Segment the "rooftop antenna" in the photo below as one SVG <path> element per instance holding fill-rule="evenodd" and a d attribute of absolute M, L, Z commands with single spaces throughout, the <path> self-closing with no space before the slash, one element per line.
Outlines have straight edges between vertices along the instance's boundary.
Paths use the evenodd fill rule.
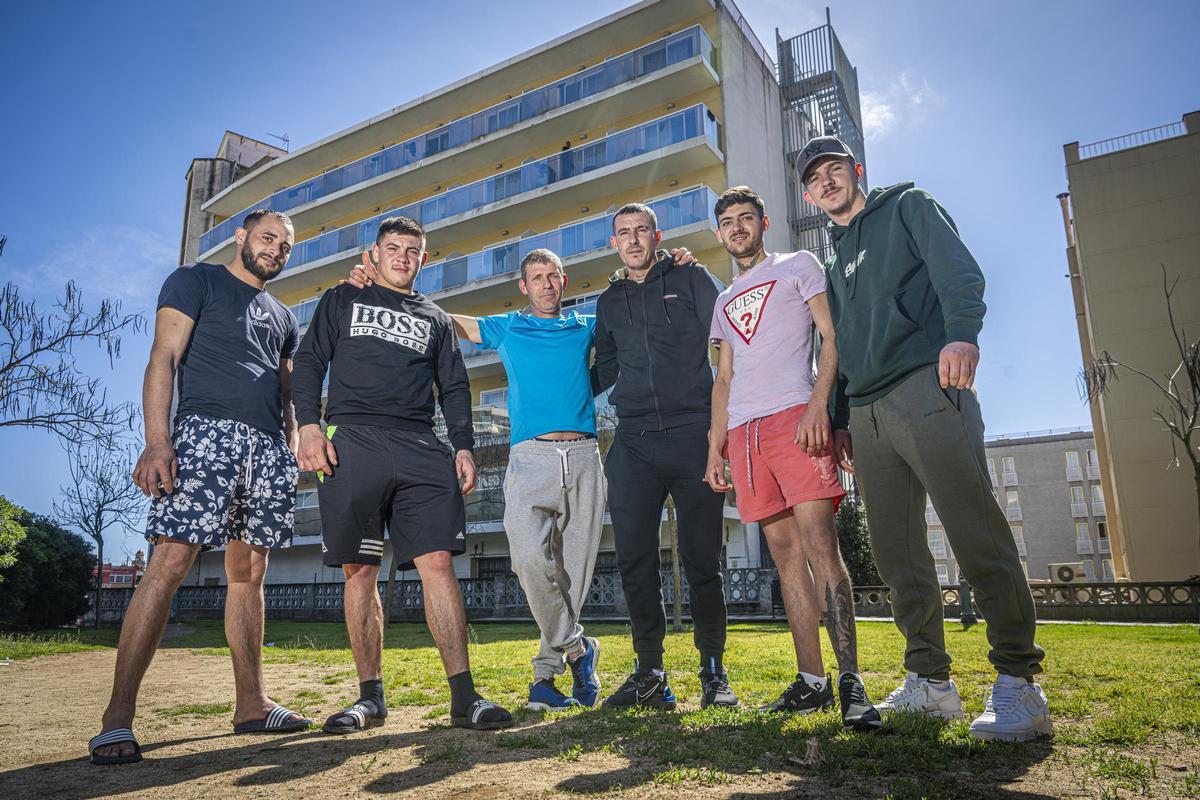
<path fill-rule="evenodd" d="M 265 134 L 282 142 L 285 152 L 290 152 L 290 139 L 287 133 L 285 131 L 282 135 L 278 135 L 268 132 Z"/>

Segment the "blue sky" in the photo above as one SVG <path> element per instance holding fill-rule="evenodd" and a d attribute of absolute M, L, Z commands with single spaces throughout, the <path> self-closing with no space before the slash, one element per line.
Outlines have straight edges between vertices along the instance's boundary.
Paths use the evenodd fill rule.
<path fill-rule="evenodd" d="M 432 4 L 366 2 L 263 4 L 16 2 L 0 12 L 0 231 L 10 238 L 0 262 L 0 280 L 15 280 L 29 296 L 50 301 L 67 279 L 77 280 L 93 303 L 103 296 L 120 296 L 128 309 L 150 312 L 162 277 L 177 263 L 186 172 L 193 157 L 212 156 L 226 128 L 255 137 L 284 132 L 300 147 L 621 8 L 625 2 L 447 2 Z M 1199 3 L 1191 2 L 831 2 L 833 24 L 858 71 L 867 122 L 867 164 L 873 185 L 914 179 L 947 206 L 987 275 L 989 309 L 981 342 L 980 390 L 989 432 L 1009 432 L 1090 424 L 1074 382 L 1080 359 L 1063 251 L 1065 244 L 1056 195 L 1066 189 L 1062 144 L 1094 141 L 1171 122 L 1200 107 Z M 62 450 L 52 435 L 0 428 L 0 493 L 34 511 L 47 512 L 67 472 Z M 792 0 L 739 0 L 739 7 L 772 53 L 776 27 L 785 38 L 824 23 L 824 4 Z M 149 339 L 128 338 L 115 369 L 86 349 L 80 361 L 104 379 L 113 398 L 138 400 Z M 141 545 L 137 538 L 113 534 L 108 549 L 118 559 Z"/>

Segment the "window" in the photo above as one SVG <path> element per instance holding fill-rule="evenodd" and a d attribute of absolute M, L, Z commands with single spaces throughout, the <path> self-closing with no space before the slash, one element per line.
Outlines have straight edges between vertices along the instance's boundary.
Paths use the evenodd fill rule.
<path fill-rule="evenodd" d="M 480 394 L 480 405 L 489 405 L 507 407 L 508 390 L 506 386 L 505 388 L 482 391 Z"/>
<path fill-rule="evenodd" d="M 1016 525 L 1011 528 L 1019 555 L 1023 557 L 1027 555 L 1027 550 L 1022 525 Z"/>
<path fill-rule="evenodd" d="M 995 462 L 993 458 L 987 458 L 987 465 L 989 474 L 995 483 L 997 472 L 996 474 Z"/>
<path fill-rule="evenodd" d="M 1093 562 L 1089 559 L 1082 562 L 1085 575 L 1088 581 L 1094 581 L 1095 579 Z"/>
<path fill-rule="evenodd" d="M 1005 456 L 1002 460 L 1003 470 L 1007 473 L 1015 473 L 1015 461 L 1013 457 L 1009 456 Z"/>
<path fill-rule="evenodd" d="M 944 533 L 940 530 L 930 530 L 928 533 L 928 541 L 930 550 L 935 558 L 946 558 L 947 553 L 946 549 Z"/>
<path fill-rule="evenodd" d="M 1066 464 L 1068 467 L 1077 468 L 1080 466 L 1079 459 L 1079 455 L 1078 451 L 1067 451 L 1065 454 L 1066 460 Z"/>
<path fill-rule="evenodd" d="M 506 577 L 512 573 L 511 566 L 511 559 L 508 557 L 481 557 L 474 559 L 477 569 L 477 577 L 480 579 L 489 579 L 502 578 Z"/>
<path fill-rule="evenodd" d="M 1090 533 L 1088 524 L 1085 522 L 1080 522 L 1075 525 L 1077 541 L 1090 540 Z"/>
<path fill-rule="evenodd" d="M 1006 492 L 1007 508 L 1020 508 L 1019 496 L 1017 491 L 1013 490 L 1010 490 Z"/>
<path fill-rule="evenodd" d="M 1065 451 L 1066 467 L 1066 476 L 1068 481 L 1083 481 L 1083 471 L 1080 465 L 1079 455 L 1078 451 Z"/>
<path fill-rule="evenodd" d="M 1098 521 L 1097 524 L 1097 532 L 1098 538 L 1103 539 L 1108 539 L 1107 525 L 1105 521 Z"/>
<path fill-rule="evenodd" d="M 1102 486 L 1098 484 L 1093 484 L 1091 487 L 1092 504 L 1099 504 L 1102 508 L 1104 501 Z"/>
<path fill-rule="evenodd" d="M 1115 580 L 1115 576 L 1112 559 L 1102 559 L 1102 573 L 1104 581 L 1111 581 Z"/>
<path fill-rule="evenodd" d="M 1087 462 L 1089 466 L 1099 466 L 1098 462 L 1098 458 L 1097 451 L 1093 449 L 1089 449 L 1086 451 L 1087 457 Z"/>
<path fill-rule="evenodd" d="M 936 567 L 939 583 L 942 585 L 950 585 L 948 565 L 943 564 L 937 564 Z"/>
<path fill-rule="evenodd" d="M 1026 579 L 1028 579 L 1029 575 L 1029 569 L 1027 561 L 1022 558 L 1020 562 Z"/>
<path fill-rule="evenodd" d="M 1084 492 L 1083 487 L 1077 486 L 1071 487 L 1072 500 L 1072 504 L 1081 504 L 1085 502 Z"/>
<path fill-rule="evenodd" d="M 1006 456 L 1002 458 L 1003 479 L 1004 485 L 1016 485 L 1018 481 L 1015 466 L 1015 459 L 1011 456 Z"/>

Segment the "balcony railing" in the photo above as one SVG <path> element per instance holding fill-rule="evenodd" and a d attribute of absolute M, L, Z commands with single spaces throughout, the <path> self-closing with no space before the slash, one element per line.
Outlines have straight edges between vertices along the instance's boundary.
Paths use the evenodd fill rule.
<path fill-rule="evenodd" d="M 1097 540 L 1098 553 L 1103 554 L 1111 554 L 1111 547 L 1110 540 L 1106 537 Z"/>
<path fill-rule="evenodd" d="M 1187 133 L 1185 122 L 1180 121 L 1165 125 L 1088 144 L 1079 147 L 1079 159 L 1083 160 L 1111 153 L 1184 135 Z"/>
<path fill-rule="evenodd" d="M 655 120 L 479 181 L 449 190 L 401 208 L 389 210 L 362 221 L 329 231 L 296 244 L 285 270 L 360 248 L 374 241 L 381 220 L 402 214 L 426 225 L 595 170 L 693 139 L 707 139 L 715 150 L 718 146 L 718 123 L 705 106 L 700 104 Z"/>
<path fill-rule="evenodd" d="M 588 98 L 614 87 L 700 55 L 716 70 L 712 42 L 700 26 L 693 27 L 608 60 L 599 65 L 534 90 L 375 153 L 278 192 L 244 209 L 203 234 L 200 241 L 200 252 L 205 252 L 232 237 L 246 214 L 253 209 L 262 208 L 285 212 L 347 188 L 404 168 L 418 161 L 471 143 L 483 137 Z"/>
<path fill-rule="evenodd" d="M 1026 543 L 1022 540 L 1017 540 L 1015 543 L 1020 557 L 1027 557 L 1027 548 Z"/>
<path fill-rule="evenodd" d="M 999 485 L 998 477 L 995 471 L 989 471 L 989 475 L 991 480 L 991 482 L 994 487 Z"/>
<path fill-rule="evenodd" d="M 416 286 L 419 291 L 429 294 L 505 274 L 516 274 L 522 259 L 533 250 L 546 247 L 563 259 L 608 246 L 611 233 L 611 217 L 606 214 L 541 234 L 488 248 L 470 255 L 438 262 L 425 266 L 418 278 Z M 660 229 L 666 231 L 710 219 L 717 195 L 708 187 L 702 186 L 649 203 L 657 216 Z"/>
<path fill-rule="evenodd" d="M 1077 482 L 1083 480 L 1083 470 L 1079 467 L 1065 467 L 1066 479 L 1070 482 Z"/>
<path fill-rule="evenodd" d="M 931 508 L 927 508 L 925 512 L 925 518 L 928 525 L 939 526 L 942 525 L 935 509 Z"/>
<path fill-rule="evenodd" d="M 1105 506 L 1105 501 L 1102 499 L 1093 499 L 1091 504 L 1093 516 L 1106 515 Z"/>
<path fill-rule="evenodd" d="M 1005 471 L 1003 474 L 1003 485 L 1010 486 L 1018 485 L 1018 478 L 1016 472 Z"/>
<path fill-rule="evenodd" d="M 1071 505 L 1072 517 L 1087 517 L 1088 515 L 1087 503 L 1072 503 Z"/>
<path fill-rule="evenodd" d="M 1009 521 L 1018 521 L 1023 519 L 1022 510 L 1019 506 L 1010 506 L 1006 508 L 1006 516 Z"/>
<path fill-rule="evenodd" d="M 1098 465 L 1089 464 L 1087 467 L 1087 476 L 1090 481 L 1098 481 L 1100 478 L 1100 470 Z"/>
<path fill-rule="evenodd" d="M 1088 539 L 1077 539 L 1076 541 L 1077 555 L 1090 555 L 1095 552 L 1093 542 L 1090 538 Z"/>

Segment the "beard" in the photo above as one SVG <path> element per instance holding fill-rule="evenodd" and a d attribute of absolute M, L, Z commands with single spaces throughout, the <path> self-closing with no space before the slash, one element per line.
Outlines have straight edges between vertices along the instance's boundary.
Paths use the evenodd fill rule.
<path fill-rule="evenodd" d="M 735 258 L 747 258 L 756 254 L 761 250 L 763 241 L 763 235 L 761 231 L 756 235 L 751 235 L 746 240 L 739 244 L 732 243 L 725 249 Z"/>
<path fill-rule="evenodd" d="M 259 262 L 259 257 L 263 254 L 261 251 L 257 253 L 252 253 L 249 243 L 242 248 L 240 255 L 242 264 L 247 271 L 259 278 L 263 280 L 270 280 L 279 274 L 283 267 L 283 263 L 278 260 L 274 262 L 274 268 L 264 268 Z"/>

